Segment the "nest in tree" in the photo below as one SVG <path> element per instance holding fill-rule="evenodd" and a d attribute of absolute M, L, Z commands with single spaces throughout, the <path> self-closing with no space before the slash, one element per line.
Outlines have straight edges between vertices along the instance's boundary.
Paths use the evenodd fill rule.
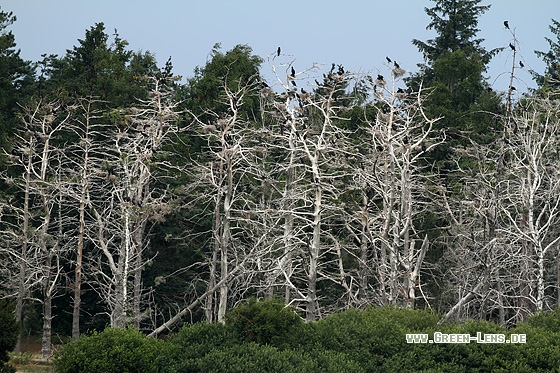
<path fill-rule="evenodd" d="M 393 77 L 394 76 L 396 78 L 403 77 L 406 72 L 406 70 L 402 69 L 399 66 L 397 69 L 397 67 L 392 70 Z"/>

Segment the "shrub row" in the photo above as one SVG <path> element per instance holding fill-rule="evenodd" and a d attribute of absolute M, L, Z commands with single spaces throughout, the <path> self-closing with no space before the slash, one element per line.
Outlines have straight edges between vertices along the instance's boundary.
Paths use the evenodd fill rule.
<path fill-rule="evenodd" d="M 556 372 L 560 366 L 560 311 L 537 314 L 524 323 L 508 331 L 496 324 L 485 322 L 437 325 L 440 316 L 427 311 L 390 308 L 372 308 L 339 312 L 315 323 L 304 323 L 299 316 L 278 301 L 257 301 L 252 299 L 228 313 L 225 324 L 197 324 L 185 327 L 165 340 L 150 339 L 133 330 L 108 330 L 87 336 L 64 347 L 55 358 L 56 372 L 281 372 L 394 372 L 411 371 L 434 372 L 477 372 L 482 371 L 505 372 Z M 406 333 L 425 333 L 432 337 L 435 331 L 452 334 L 504 334 L 508 339 L 511 334 L 526 334 L 526 344 L 486 344 L 473 342 L 466 344 L 407 344 Z"/>

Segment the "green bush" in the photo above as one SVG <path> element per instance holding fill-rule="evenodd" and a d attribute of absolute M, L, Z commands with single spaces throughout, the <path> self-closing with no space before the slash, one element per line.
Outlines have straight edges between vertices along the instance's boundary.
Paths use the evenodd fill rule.
<path fill-rule="evenodd" d="M 507 332 L 502 326 L 489 322 L 476 322 L 437 324 L 441 316 L 425 311 L 386 307 L 361 310 L 352 309 L 334 314 L 316 322 L 304 323 L 290 310 L 277 301 L 258 302 L 252 300 L 228 313 L 226 324 L 198 324 L 184 328 L 169 340 L 180 350 L 181 372 L 248 372 L 291 371 L 344 372 L 401 372 L 410 371 L 433 372 L 546 372 L 557 371 L 560 366 L 560 315 L 558 311 L 535 315 L 526 322 Z M 475 337 L 477 333 L 489 334 L 527 334 L 527 344 L 487 344 L 474 342 L 463 344 L 407 344 L 405 334 L 410 333 L 426 333 L 432 338 L 435 331 L 448 334 L 468 334 Z"/>
<path fill-rule="evenodd" d="M 560 308 L 555 309 L 555 310 L 547 312 L 539 312 L 533 315 L 527 320 L 526 324 L 532 327 L 537 328 L 542 328 L 560 333 Z"/>
<path fill-rule="evenodd" d="M 258 301 L 254 298 L 251 298 L 244 303 L 228 312 L 226 315 L 226 327 L 231 331 L 234 338 L 241 342 L 254 342 L 274 346 L 280 348 L 289 348 L 293 346 L 297 338 L 297 334 L 303 323 L 303 320 L 291 308 L 287 308 L 282 301 L 277 299 L 262 301 Z"/>
<path fill-rule="evenodd" d="M 310 357 L 298 352 L 291 350 L 279 350 L 272 346 L 261 345 L 254 343 L 246 343 L 222 349 L 216 349 L 196 361 L 196 372 L 207 373 L 215 372 L 218 373 L 244 373 L 248 372 L 255 373 L 274 373 L 272 372 L 284 373 L 297 372 L 308 373 L 323 372 L 319 368 L 318 364 Z"/>
<path fill-rule="evenodd" d="M 527 322 L 519 324 L 516 328 L 510 330 L 509 333 L 522 334 L 526 335 L 526 344 L 509 345 L 510 348 L 514 348 L 519 357 L 519 361 L 522 361 L 527 368 L 523 371 L 532 372 L 540 372 L 553 371 L 557 372 L 560 368 L 560 313 L 558 309 L 554 311 L 538 313 L 529 318 Z"/>
<path fill-rule="evenodd" d="M 169 337 L 168 342 L 176 347 L 177 357 L 183 364 L 179 372 L 198 372 L 197 359 L 204 357 L 213 350 L 228 348 L 236 344 L 231 335 L 222 323 L 196 323 L 198 324 L 184 326 L 179 332 Z"/>
<path fill-rule="evenodd" d="M 55 353 L 54 364 L 55 372 L 60 373 L 129 373 L 176 372 L 178 364 L 175 357 L 177 352 L 174 346 L 163 341 L 147 337 L 133 329 L 115 329 L 109 328 L 101 332 L 94 332 L 66 345 L 59 351 Z"/>
<path fill-rule="evenodd" d="M 13 305 L 1 299 L 0 304 L 0 373 L 9 372 L 15 372 L 15 368 L 8 364 L 9 358 L 8 352 L 12 351 L 16 345 L 19 333 L 19 325 L 16 321 L 13 313 L 14 309 Z"/>
<path fill-rule="evenodd" d="M 402 327 L 399 323 L 391 319 L 391 310 L 376 309 L 372 308 L 365 311 L 353 309 L 331 315 L 326 318 L 315 323 L 306 324 L 305 336 L 301 338 L 304 344 L 301 348 L 324 349 L 346 354 L 350 360 L 357 362 L 367 371 L 378 371 L 383 364 L 385 360 L 406 348 L 406 333 L 413 332 Z"/>
<path fill-rule="evenodd" d="M 226 315 L 226 325 L 202 323 L 183 327 L 177 334 L 170 337 L 168 341 L 177 346 L 180 358 L 184 365 L 178 372 L 288 372 L 292 371 L 303 372 L 360 372 L 364 371 L 358 363 L 352 360 L 344 353 L 321 348 L 313 349 L 307 345 L 308 340 L 304 330 L 306 326 L 298 315 L 278 300 L 262 301 L 250 300 L 232 310 Z M 298 348 L 306 346 L 306 350 Z"/>

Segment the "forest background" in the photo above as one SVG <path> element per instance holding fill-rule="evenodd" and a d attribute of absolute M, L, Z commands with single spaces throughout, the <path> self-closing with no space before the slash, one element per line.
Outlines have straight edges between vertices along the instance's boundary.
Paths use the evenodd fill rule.
<path fill-rule="evenodd" d="M 249 45 L 239 45 L 224 53 L 216 43 L 205 64 L 184 82 L 174 71 L 171 57 L 162 66 L 149 51 L 133 51 L 116 30 L 109 35 L 103 23 L 95 23 L 64 56 L 45 54 L 40 61 L 23 61 L 10 28 L 17 18 L 7 8 L 0 12 L 0 129 L 2 178 L 0 208 L 0 296 L 14 301 L 16 319 L 24 324 L 24 332 L 42 334 L 44 357 L 50 354 L 53 332 L 78 339 L 83 330 L 130 326 L 156 336 L 183 321 L 223 321 L 227 311 L 252 296 L 265 299 L 277 297 L 297 309 L 305 320 L 314 321 L 340 310 L 378 305 L 434 309 L 448 319 L 492 320 L 509 327 L 538 311 L 559 307 L 560 176 L 558 102 L 560 62 L 560 23 L 551 19 L 550 35 L 543 35 L 551 49 L 535 53 L 546 65 L 545 71 L 529 71 L 537 88 L 521 91 L 518 75 L 526 70 L 515 25 L 503 22 L 504 46 L 486 51 L 478 37 L 478 18 L 490 8 L 474 0 L 437 0 L 426 10 L 435 38 L 411 42 L 424 55 L 414 71 L 388 56 L 374 73 L 350 72 L 337 60 L 325 70 L 315 63 L 302 67 L 286 46 L 273 46 L 268 56 L 256 56 Z M 493 89 L 486 75 L 489 62 L 499 53 L 509 54 L 507 89 Z"/>

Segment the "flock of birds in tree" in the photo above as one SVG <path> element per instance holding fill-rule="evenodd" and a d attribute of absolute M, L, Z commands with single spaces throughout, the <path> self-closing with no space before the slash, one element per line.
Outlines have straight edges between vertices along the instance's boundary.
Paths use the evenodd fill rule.
<path fill-rule="evenodd" d="M 392 72 L 395 77 L 399 77 L 405 74 L 405 70 L 401 69 L 399 64 L 395 61 L 393 61 L 390 57 L 386 56 L 386 60 L 388 64 L 393 64 L 393 68 Z M 376 79 L 374 83 L 374 90 L 378 87 L 383 87 L 387 84 L 382 74 L 378 74 Z M 291 73 L 289 77 L 290 81 L 293 86 L 298 87 L 295 81 L 296 75 L 295 67 L 291 66 Z M 344 75 L 345 71 L 342 65 L 339 65 L 337 73 L 340 76 Z M 509 22 L 506 20 L 502 22 L 506 30 L 507 29 L 510 30 Z M 399 87 L 397 93 L 410 93 L 410 88 L 405 91 Z M 514 44 L 510 42 L 509 45 L 510 49 L 514 52 L 516 52 L 516 48 Z M 276 50 L 278 58 L 282 51 L 280 46 L 278 46 L 277 51 Z M 524 68 L 525 66 L 523 62 L 519 60 L 519 67 Z M 302 87 L 301 90 L 302 95 L 309 95 Z M 267 84 L 263 82 L 263 88 L 270 88 Z M 513 86 L 508 88 L 513 91 L 517 89 Z M 333 68 L 331 71 L 334 70 L 334 63 Z M 488 89 L 491 91 L 491 88 Z"/>
<path fill-rule="evenodd" d="M 504 28 L 508 30 L 511 30 L 509 24 L 510 23 L 506 20 L 504 21 L 503 22 Z M 509 45 L 510 49 L 515 53 L 516 51 L 516 45 L 510 42 Z M 519 66 L 520 68 L 524 68 L 525 66 L 523 62 L 521 61 L 519 61 Z M 512 91 L 513 91 L 517 89 L 513 86 L 511 86 L 508 88 Z"/>

